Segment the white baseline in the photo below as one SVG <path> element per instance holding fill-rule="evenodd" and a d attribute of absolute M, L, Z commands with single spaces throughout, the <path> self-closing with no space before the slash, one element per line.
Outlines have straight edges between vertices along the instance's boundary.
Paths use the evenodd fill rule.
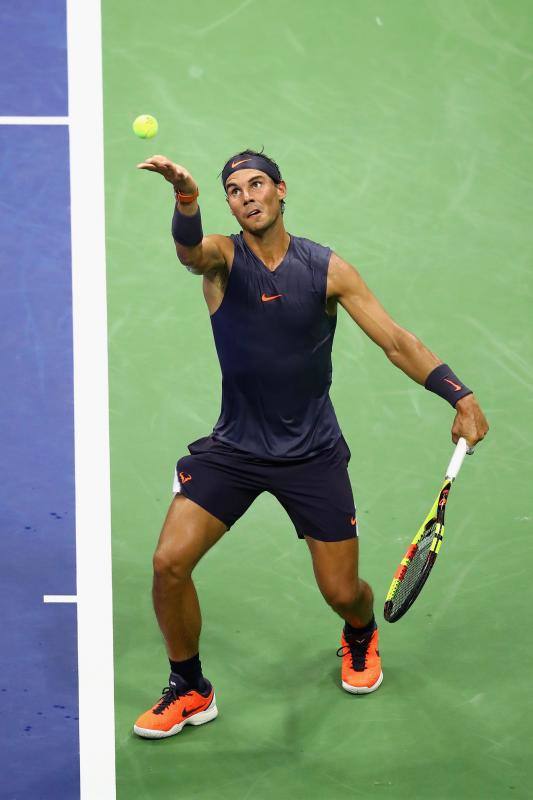
<path fill-rule="evenodd" d="M 69 117 L 55 116 L 50 117 L 34 116 L 17 116 L 13 117 L 7 116 L 0 116 L 0 125 L 69 125 Z"/>
<path fill-rule="evenodd" d="M 67 0 L 72 272 L 73 301 L 74 410 L 76 534 L 80 764 L 80 800 L 116 800 L 115 769 L 111 544 L 109 432 L 104 189 L 103 123 L 100 0 Z"/>
<path fill-rule="evenodd" d="M 43 595 L 43 603 L 77 603 L 77 595 Z"/>

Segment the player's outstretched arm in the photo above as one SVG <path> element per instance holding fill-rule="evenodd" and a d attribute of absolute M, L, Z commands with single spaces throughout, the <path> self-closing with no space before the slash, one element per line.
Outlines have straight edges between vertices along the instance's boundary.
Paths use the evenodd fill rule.
<path fill-rule="evenodd" d="M 377 344 L 381 347 L 391 362 L 407 374 L 412 379 L 450 402 L 457 412 L 452 428 L 452 439 L 456 443 L 461 435 L 473 446 L 485 436 L 488 430 L 487 421 L 472 392 L 462 384 L 452 371 L 414 335 L 399 325 L 393 320 L 370 290 L 356 269 L 332 252 L 328 272 L 327 293 L 329 298 L 336 298 L 362 330 Z"/>
<path fill-rule="evenodd" d="M 328 297 L 335 297 L 359 326 L 374 342 L 380 346 L 391 361 L 419 384 L 423 384 L 429 372 L 441 363 L 439 358 L 433 353 L 414 335 L 399 325 L 393 320 L 370 290 L 355 267 L 346 262 L 335 253 L 332 253 L 328 272 Z"/>
<path fill-rule="evenodd" d="M 184 166 L 174 163 L 164 155 L 155 155 L 138 164 L 137 168 L 159 173 L 173 186 L 176 198 L 176 206 L 172 228 L 178 259 L 194 274 L 203 274 L 210 271 L 226 267 L 231 247 L 228 237 L 217 235 L 203 236 L 199 207 L 197 202 L 198 188 L 192 176 Z"/>

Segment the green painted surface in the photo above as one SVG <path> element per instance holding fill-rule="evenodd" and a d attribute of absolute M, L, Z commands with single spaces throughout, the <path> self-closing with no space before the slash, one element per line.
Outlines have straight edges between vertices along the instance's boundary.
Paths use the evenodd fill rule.
<path fill-rule="evenodd" d="M 532 280 L 532 20 L 529 3 L 480 0 L 290 2 L 159 2 L 149 5 L 107 0 L 103 5 L 104 71 L 118 798 L 190 798 L 228 800 L 283 798 L 530 798 L 529 744 L 531 627 L 529 621 L 532 502 Z M 219 413 L 220 377 L 200 281 L 177 263 L 170 237 L 171 190 L 159 177 L 134 170 L 137 161 L 159 152 L 185 164 L 199 181 L 205 230 L 229 234 L 235 230 L 217 176 L 227 156 L 245 147 L 262 147 L 279 162 L 288 186 L 287 230 L 328 244 L 357 266 L 392 315 L 446 360 L 476 391 L 492 426 L 489 437 L 465 466 L 450 501 L 446 539 L 435 573 L 413 611 L 396 626 L 381 625 L 385 680 L 377 694 L 361 699 L 341 692 L 335 653 L 340 626 L 315 589 L 308 555 L 276 501 L 264 494 L 197 570 L 204 620 L 202 656 L 206 674 L 215 683 L 221 715 L 214 723 L 162 742 L 144 742 L 131 736 L 131 722 L 156 698 L 168 675 L 165 657 L 150 605 L 151 555 L 169 499 L 173 464 L 192 440 L 209 432 Z M 334 404 L 352 452 L 351 471 L 361 521 L 362 573 L 374 586 L 379 609 L 399 555 L 431 502 L 450 454 L 451 409 L 397 372 L 341 311 L 334 353 Z M 140 113 L 153 113 L 161 124 L 159 136 L 148 144 L 133 137 L 130 123 Z"/>

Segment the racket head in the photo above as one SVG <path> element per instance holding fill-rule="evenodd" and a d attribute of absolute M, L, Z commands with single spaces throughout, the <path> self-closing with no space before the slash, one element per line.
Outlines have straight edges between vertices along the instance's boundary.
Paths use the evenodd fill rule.
<path fill-rule="evenodd" d="M 450 479 L 445 481 L 433 505 L 406 552 L 395 574 L 385 601 L 384 610 L 384 616 L 385 620 L 392 623 L 400 619 L 416 600 L 426 582 L 433 567 L 442 542 L 444 531 L 444 512 L 451 485 Z"/>

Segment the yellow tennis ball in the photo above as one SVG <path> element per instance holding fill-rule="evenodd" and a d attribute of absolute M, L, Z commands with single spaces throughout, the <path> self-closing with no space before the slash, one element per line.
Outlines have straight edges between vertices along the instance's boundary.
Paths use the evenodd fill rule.
<path fill-rule="evenodd" d="M 137 117 L 134 121 L 132 127 L 135 134 L 139 137 L 145 139 L 153 138 L 158 133 L 158 123 L 155 117 L 145 114 Z"/>

